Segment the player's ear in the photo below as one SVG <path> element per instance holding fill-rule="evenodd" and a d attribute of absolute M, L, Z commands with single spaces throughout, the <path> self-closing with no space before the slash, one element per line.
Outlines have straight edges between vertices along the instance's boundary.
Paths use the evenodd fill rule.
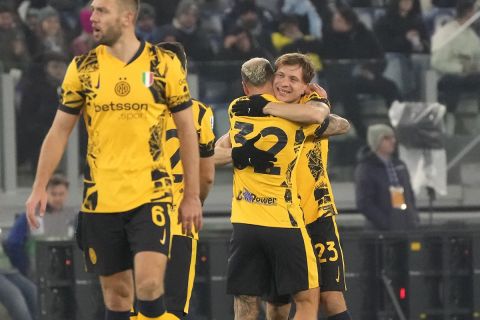
<path fill-rule="evenodd" d="M 249 95 L 249 91 L 248 86 L 244 83 L 246 82 L 242 81 L 242 87 L 245 94 L 247 96 Z"/>

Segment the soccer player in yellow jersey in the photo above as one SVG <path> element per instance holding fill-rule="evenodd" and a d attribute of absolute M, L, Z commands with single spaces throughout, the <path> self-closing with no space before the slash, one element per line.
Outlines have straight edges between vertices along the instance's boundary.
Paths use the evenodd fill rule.
<path fill-rule="evenodd" d="M 161 318 L 166 320 L 175 319 L 183 319 L 189 310 L 190 298 L 192 293 L 195 274 L 198 234 L 194 229 L 190 235 L 182 231 L 181 225 L 177 223 L 178 206 L 183 196 L 184 189 L 183 176 L 183 166 L 180 160 L 178 135 L 173 118 L 169 116 L 166 135 L 167 140 L 166 149 L 167 156 L 170 160 L 173 174 L 173 200 L 174 206 L 171 217 L 171 230 L 172 236 L 171 252 L 167 267 L 165 278 L 165 302 L 167 313 Z M 214 151 L 213 114 L 212 109 L 199 101 L 193 100 L 192 109 L 199 142 L 200 160 L 200 201 L 204 202 L 213 183 L 215 169 L 213 159 Z M 186 70 L 186 56 L 182 45 L 178 43 L 160 43 L 159 46 L 175 53 L 181 61 L 182 65 Z"/>
<path fill-rule="evenodd" d="M 321 282 L 320 293 L 320 302 L 329 320 L 350 320 L 343 294 L 345 287 L 343 254 L 341 249 L 338 229 L 334 217 L 338 213 L 335 205 L 331 186 L 327 172 L 328 136 L 343 133 L 349 128 L 347 121 L 331 114 L 329 118 L 331 122 L 322 137 L 307 137 L 297 167 L 298 191 L 308 232 L 310 236 L 318 258 Z M 311 100 L 323 99 L 322 92 L 305 95 L 306 86 L 313 77 L 313 73 L 307 68 L 302 68 L 306 58 L 299 53 L 281 55 L 275 62 L 276 71 L 273 81 L 275 96 L 280 100 L 290 103 L 306 103 Z M 287 303 L 288 297 L 273 297 L 273 304 L 269 304 L 267 312 L 273 319 L 287 319 L 290 307 Z M 300 76 L 296 75 L 301 68 Z M 239 150 L 240 154 L 246 150 Z"/>
<path fill-rule="evenodd" d="M 257 297 L 291 294 L 296 304 L 296 314 L 294 319 L 316 319 L 318 308 L 318 274 L 316 258 L 304 225 L 303 215 L 297 195 L 296 164 L 306 136 L 321 135 L 321 124 L 302 127 L 296 123 L 276 117 L 253 117 L 235 116 L 234 111 L 240 106 L 247 109 L 254 108 L 257 103 L 266 104 L 270 102 L 278 102 L 272 95 L 271 79 L 273 75 L 273 69 L 267 59 L 255 58 L 243 63 L 241 71 L 244 89 L 248 97 L 242 97 L 232 102 L 229 108 L 230 124 L 230 143 L 235 147 L 244 143 L 248 139 L 253 139 L 256 148 L 269 151 L 275 156 L 272 165 L 261 168 L 255 168 L 241 164 L 235 164 L 231 220 L 233 227 L 227 273 L 227 292 L 234 295 L 235 319 L 256 319 L 257 313 L 255 308 Z M 328 107 L 323 104 L 313 109 L 319 114 L 318 123 L 322 123 L 329 113 Z M 291 106 L 284 105 L 285 110 Z"/>
<path fill-rule="evenodd" d="M 78 240 L 84 251 L 87 269 L 99 275 L 106 307 L 105 320 L 128 320 L 135 290 L 139 311 L 138 320 L 159 318 L 164 312 L 164 278 L 170 242 L 170 213 L 172 209 L 172 177 L 171 168 L 165 151 L 167 118 L 172 113 L 180 143 L 180 157 L 183 162 L 184 194 L 178 210 L 184 231 L 190 233 L 192 228 L 201 229 L 202 217 L 199 186 L 199 160 L 198 143 L 191 107 L 191 100 L 184 70 L 175 54 L 139 40 L 135 37 L 134 28 L 138 10 L 138 0 L 93 0 L 91 4 L 93 35 L 99 46 L 84 55 L 75 57 L 68 69 L 63 83 L 59 109 L 42 146 L 37 172 L 32 192 L 26 203 L 28 220 L 32 228 L 38 228 L 37 211 L 44 215 L 46 200 L 45 188 L 48 180 L 61 158 L 70 133 L 82 113 L 88 132 L 87 167 L 85 171 L 83 201 L 79 217 Z"/>
<path fill-rule="evenodd" d="M 329 117 L 329 124 L 321 138 L 307 138 L 297 169 L 297 176 L 302 207 L 307 225 L 307 229 L 312 239 L 312 244 L 317 252 L 321 282 L 321 301 L 323 309 L 331 319 L 350 319 L 343 295 L 345 289 L 344 276 L 343 256 L 339 242 L 339 236 L 334 217 L 337 212 L 334 202 L 332 190 L 327 172 L 328 136 L 342 134 L 348 131 L 349 127 L 348 121 L 332 114 Z M 285 54 L 276 61 L 277 72 L 274 78 L 274 89 L 277 98 L 290 103 L 307 103 L 311 100 L 323 100 L 326 96 L 326 92 L 317 85 L 307 87 L 308 82 L 313 78 L 313 70 L 309 71 L 308 64 L 304 64 L 306 57 L 300 54 Z M 269 318 L 276 319 L 287 319 L 291 307 L 288 303 L 289 297 L 268 297 L 272 303 L 268 304 L 267 311 Z M 221 163 L 227 163 L 230 157 L 230 150 L 217 144 L 216 155 Z M 282 116 L 290 120 L 307 123 L 312 123 L 311 119 L 299 118 L 297 114 L 283 112 Z M 261 110 L 267 114 L 274 112 L 279 106 L 271 104 Z M 249 149 L 242 147 L 237 150 L 237 154 L 241 154 L 247 158 L 251 156 Z M 296 106 L 292 104 L 290 109 L 295 111 Z M 311 90 L 317 91 L 310 94 L 304 94 Z M 222 143 L 223 136 L 218 142 Z"/>

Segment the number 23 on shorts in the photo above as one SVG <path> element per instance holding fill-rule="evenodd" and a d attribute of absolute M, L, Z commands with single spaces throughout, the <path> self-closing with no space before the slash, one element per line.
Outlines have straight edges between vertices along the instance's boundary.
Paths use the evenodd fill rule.
<path fill-rule="evenodd" d="M 326 263 L 327 261 L 334 262 L 338 260 L 338 252 L 336 248 L 335 247 L 335 242 L 333 241 L 328 241 L 326 242 L 326 246 L 322 243 L 318 243 L 314 246 L 320 263 Z M 327 252 L 324 251 L 327 250 Z M 325 253 L 325 258 L 324 256 Z"/>

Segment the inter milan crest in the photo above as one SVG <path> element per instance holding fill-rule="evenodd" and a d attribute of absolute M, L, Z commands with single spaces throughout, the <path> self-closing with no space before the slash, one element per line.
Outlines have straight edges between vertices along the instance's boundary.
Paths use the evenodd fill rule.
<path fill-rule="evenodd" d="M 125 81 L 127 79 L 125 78 L 121 78 L 118 80 L 120 80 L 115 86 L 115 92 L 117 95 L 122 97 L 128 95 L 130 92 L 130 87 L 129 83 Z"/>
<path fill-rule="evenodd" d="M 142 77 L 142 81 L 144 85 L 148 88 L 153 84 L 154 80 L 154 76 L 153 72 L 143 72 Z"/>

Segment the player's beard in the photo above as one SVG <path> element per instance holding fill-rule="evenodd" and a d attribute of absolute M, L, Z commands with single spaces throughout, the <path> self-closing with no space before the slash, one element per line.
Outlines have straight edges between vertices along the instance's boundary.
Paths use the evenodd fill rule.
<path fill-rule="evenodd" d="M 120 21 L 116 21 L 116 23 L 106 28 L 101 37 L 97 40 L 97 44 L 100 45 L 113 46 L 118 40 L 120 38 L 122 34 L 122 30 L 118 27 L 116 26 L 120 25 Z"/>

